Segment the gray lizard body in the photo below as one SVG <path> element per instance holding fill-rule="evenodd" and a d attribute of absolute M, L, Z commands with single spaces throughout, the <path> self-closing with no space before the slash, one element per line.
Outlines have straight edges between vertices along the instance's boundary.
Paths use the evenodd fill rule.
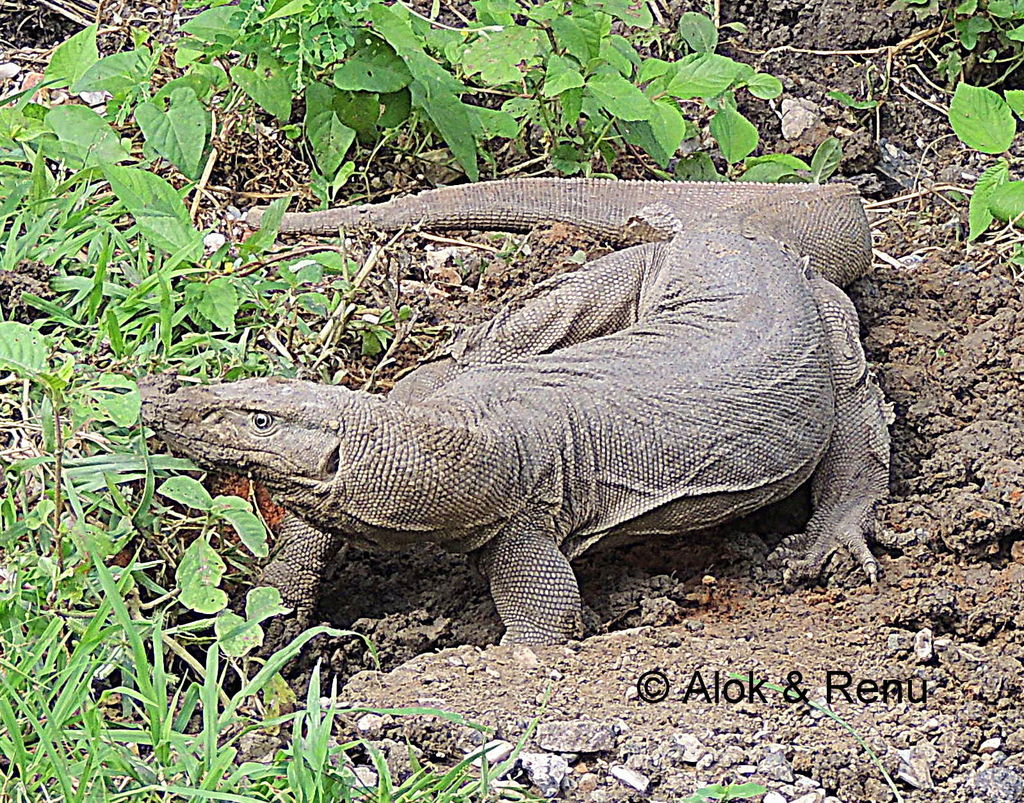
<path fill-rule="evenodd" d="M 144 387 L 144 416 L 171 445 L 208 467 L 247 472 L 264 483 L 289 512 L 283 548 L 264 574 L 298 610 L 297 627 L 311 612 L 321 571 L 344 536 L 395 549 L 430 541 L 478 555 L 510 642 L 551 642 L 581 634 L 579 594 L 569 560 L 609 533 L 685 532 L 728 520 L 783 497 L 812 476 L 816 509 L 806 532 L 787 546 L 798 572 L 811 573 L 840 545 L 849 549 L 873 579 L 877 567 L 864 541 L 874 506 L 887 490 L 888 442 L 882 396 L 868 376 L 851 303 L 829 278 L 846 281 L 869 261 L 862 210 L 835 188 L 780 189 L 776 196 L 761 187 L 761 200 L 721 203 L 702 219 L 679 195 L 644 209 L 641 223 L 664 240 L 621 250 L 548 284 L 547 292 L 463 334 L 440 361 L 422 366 L 385 398 L 293 380 L 257 379 L 206 387 L 183 387 L 164 379 Z M 803 226 L 799 213 L 828 220 L 830 208 L 838 234 L 820 248 L 802 235 L 786 240 L 779 232 Z"/>

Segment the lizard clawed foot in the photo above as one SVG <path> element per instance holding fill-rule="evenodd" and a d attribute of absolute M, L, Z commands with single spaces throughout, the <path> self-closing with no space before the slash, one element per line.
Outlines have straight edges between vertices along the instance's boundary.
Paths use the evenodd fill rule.
<path fill-rule="evenodd" d="M 877 584 L 880 568 L 878 562 L 869 549 L 862 521 L 858 516 L 856 521 L 840 521 L 838 525 L 817 534 L 804 533 L 786 538 L 768 558 L 769 566 L 781 568 L 783 584 L 790 589 L 808 580 L 819 580 L 825 568 L 834 554 L 840 550 L 845 550 L 858 562 L 870 584 Z"/>

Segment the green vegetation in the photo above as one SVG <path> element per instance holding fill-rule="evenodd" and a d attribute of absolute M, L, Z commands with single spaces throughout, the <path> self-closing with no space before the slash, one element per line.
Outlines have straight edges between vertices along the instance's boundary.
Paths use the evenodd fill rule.
<path fill-rule="evenodd" d="M 682 803 L 704 803 L 708 801 L 727 801 L 747 799 L 761 795 L 768 790 L 764 787 L 755 783 L 747 783 L 739 785 L 730 784 L 726 785 L 716 784 L 699 789 L 691 796 L 685 799 Z"/>

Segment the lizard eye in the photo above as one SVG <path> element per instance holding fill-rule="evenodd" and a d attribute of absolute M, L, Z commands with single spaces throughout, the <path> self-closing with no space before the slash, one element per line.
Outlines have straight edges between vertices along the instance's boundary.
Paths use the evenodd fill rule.
<path fill-rule="evenodd" d="M 272 415 L 264 412 L 254 412 L 251 417 L 251 422 L 254 429 L 260 433 L 265 433 L 271 430 L 274 426 L 274 419 Z"/>

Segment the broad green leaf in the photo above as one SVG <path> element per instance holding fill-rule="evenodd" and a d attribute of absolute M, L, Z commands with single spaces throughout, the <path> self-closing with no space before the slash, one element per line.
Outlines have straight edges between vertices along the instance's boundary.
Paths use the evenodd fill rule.
<path fill-rule="evenodd" d="M 744 116 L 734 109 L 726 107 L 716 112 L 710 123 L 710 131 L 718 143 L 723 156 L 730 163 L 741 161 L 755 149 L 758 143 L 758 134 L 756 129 Z"/>
<path fill-rule="evenodd" d="M 968 51 L 972 50 L 976 47 L 980 35 L 989 32 L 994 28 L 991 20 L 982 16 L 975 16 L 965 20 L 959 20 L 954 23 L 954 27 L 960 40 L 961 45 Z"/>
<path fill-rule="evenodd" d="M 138 420 L 141 406 L 140 394 L 136 382 L 122 375 L 107 373 L 99 377 L 99 386 L 91 390 L 90 394 L 97 412 L 103 419 L 109 420 L 119 426 L 126 427 L 134 426 Z"/>
<path fill-rule="evenodd" d="M 430 77 L 425 81 L 417 79 L 412 86 L 413 100 L 423 108 L 470 179 L 476 181 L 479 177 L 476 145 L 472 132 L 476 127 L 470 115 L 472 107 L 467 106 L 456 96 L 442 92 L 436 93 L 430 90 Z"/>
<path fill-rule="evenodd" d="M 62 87 L 74 85 L 99 58 L 97 43 L 97 24 L 85 28 L 62 43 L 55 49 L 45 72 L 46 81 L 57 81 L 51 86 Z"/>
<path fill-rule="evenodd" d="M 553 53 L 548 60 L 542 94 L 546 97 L 554 97 L 569 89 L 577 88 L 584 86 L 584 79 L 578 68 L 578 63 L 570 58 Z"/>
<path fill-rule="evenodd" d="M 744 163 L 745 171 L 739 179 L 743 181 L 754 181 L 775 183 L 784 179 L 789 180 L 804 180 L 797 171 L 810 171 L 811 167 L 803 160 L 790 154 L 769 154 L 764 156 L 747 159 Z"/>
<path fill-rule="evenodd" d="M 155 245 L 171 254 L 180 254 L 188 258 L 194 258 L 202 252 L 202 238 L 192 225 L 187 211 L 178 193 L 167 181 L 148 171 L 137 168 L 103 164 L 102 169 L 114 192 L 125 205 L 136 221 L 141 232 Z"/>
<path fill-rule="evenodd" d="M 1024 42 L 1024 25 L 1021 25 L 1007 31 L 1006 30 L 1005 36 L 1012 41 L 1020 42 Z"/>
<path fill-rule="evenodd" d="M 816 149 L 811 162 L 812 181 L 816 183 L 822 183 L 834 174 L 841 162 L 843 154 L 842 146 L 837 138 L 829 137 L 820 144 Z"/>
<path fill-rule="evenodd" d="M 686 12 L 679 18 L 678 30 L 681 37 L 692 50 L 699 53 L 713 53 L 717 48 L 719 36 L 714 23 L 708 16 L 695 12 Z"/>
<path fill-rule="evenodd" d="M 962 81 L 957 87 L 950 105 L 949 118 L 954 131 L 965 145 L 985 153 L 996 154 L 1006 151 L 1012 144 L 1016 129 L 1016 123 L 1009 105 L 995 92 L 987 88 L 972 86 Z"/>
<path fill-rule="evenodd" d="M 277 19 L 298 14 L 304 11 L 311 4 L 311 0 L 277 0 L 277 2 L 273 3 L 267 11 L 271 12 L 261 19 L 265 23 Z"/>
<path fill-rule="evenodd" d="M 135 112 L 136 119 L 146 138 L 146 146 L 175 165 L 187 177 L 194 180 L 198 179 L 202 171 L 203 159 L 209 133 L 209 115 L 191 88 L 181 87 L 170 92 L 169 104 L 165 110 L 163 101 L 154 100 L 139 105 Z"/>
<path fill-rule="evenodd" d="M 1024 90 L 1011 90 L 1005 91 L 1005 98 L 1006 102 L 1010 107 L 1019 117 L 1024 118 Z"/>
<path fill-rule="evenodd" d="M 251 69 L 238 65 L 230 68 L 230 76 L 247 95 L 266 111 L 282 122 L 286 122 L 290 118 L 292 106 L 291 77 L 292 70 L 265 52 L 261 52 L 258 58 L 256 69 Z"/>
<path fill-rule="evenodd" d="M 411 92 L 406 88 L 398 92 L 379 95 L 379 99 L 382 109 L 377 125 L 382 128 L 394 128 L 403 124 L 409 117 L 411 110 Z"/>
<path fill-rule="evenodd" d="M 355 139 L 356 131 L 343 123 L 340 117 L 340 108 L 343 96 L 341 91 L 324 84 L 313 82 L 306 88 L 305 130 L 318 165 L 323 174 L 330 177 L 334 176 Z"/>
<path fill-rule="evenodd" d="M 204 536 L 192 542 L 186 550 L 176 572 L 176 580 L 180 591 L 179 600 L 187 607 L 202 614 L 212 614 L 223 610 L 227 604 L 227 595 L 218 586 L 222 578 L 226 567 L 223 561 L 210 545 Z"/>
<path fill-rule="evenodd" d="M 184 475 L 180 475 L 170 478 L 160 485 L 156 492 L 187 507 L 202 511 L 210 511 L 213 505 L 213 500 L 209 493 L 199 481 Z"/>
<path fill-rule="evenodd" d="M 742 65 L 726 57 L 709 53 L 690 54 L 675 65 L 675 74 L 669 84 L 667 91 L 674 96 L 681 99 L 700 98 L 713 98 L 721 95 L 731 86 L 743 69 Z"/>
<path fill-rule="evenodd" d="M 989 207 L 992 214 L 998 219 L 1005 222 L 1010 221 L 1021 222 L 1021 216 L 1024 212 L 1024 181 L 1010 181 L 993 188 L 989 201 Z"/>
<path fill-rule="evenodd" d="M 264 640 L 264 631 L 258 622 L 248 621 L 230 611 L 222 611 L 214 621 L 214 632 L 218 643 L 222 651 L 227 655 L 234 657 L 240 657 L 261 646 Z"/>
<path fill-rule="evenodd" d="M 283 605 L 280 591 L 273 587 L 258 587 L 249 591 L 246 598 L 245 614 L 250 621 L 263 621 L 268 618 L 288 612 L 290 609 Z"/>
<path fill-rule="evenodd" d="M 234 332 L 234 320 L 240 303 L 234 285 L 231 280 L 226 277 L 218 277 L 208 284 L 194 283 L 189 287 L 201 287 L 202 291 L 196 305 L 197 311 L 221 331 Z"/>
<path fill-rule="evenodd" d="M 106 91 L 116 96 L 138 89 L 149 81 L 153 66 L 153 53 L 145 47 L 134 50 L 117 53 L 100 59 L 91 65 L 72 86 L 71 91 L 77 94 L 86 91 Z"/>
<path fill-rule="evenodd" d="M 47 367 L 48 342 L 43 336 L 33 329 L 22 323 L 8 321 L 0 323 L 0 370 L 13 371 L 23 378 L 32 378 Z M 0 301 L 0 308 L 5 305 Z"/>
<path fill-rule="evenodd" d="M 225 519 L 230 522 L 238 534 L 242 542 L 255 557 L 266 557 L 268 553 L 266 528 L 258 516 L 248 510 L 231 508 L 223 511 L 219 514 Z"/>
<path fill-rule="evenodd" d="M 540 32 L 520 26 L 514 26 L 500 31 L 481 34 L 477 40 L 463 50 L 461 62 L 466 75 L 471 76 L 479 74 L 481 81 L 489 87 L 521 82 L 524 69 L 536 63 Z"/>
<path fill-rule="evenodd" d="M 373 36 L 367 44 L 344 61 L 334 72 L 332 82 L 337 89 L 383 93 L 397 92 L 410 84 L 412 77 L 407 66 L 390 45 Z"/>
<path fill-rule="evenodd" d="M 684 118 L 674 101 L 660 100 L 652 104 L 652 112 L 647 120 L 623 122 L 625 137 L 627 141 L 644 149 L 661 167 L 666 168 L 685 137 L 689 134 L 690 126 Z"/>
<path fill-rule="evenodd" d="M 1019 0 L 989 0 L 988 5 L 988 12 L 994 16 L 1004 19 L 1020 19 L 1024 13 L 1024 4 Z"/>
<path fill-rule="evenodd" d="M 648 119 L 654 113 L 654 103 L 635 86 L 617 73 L 606 72 L 592 76 L 586 83 L 586 90 L 594 96 L 611 116 L 624 120 L 633 121 Z"/>
<path fill-rule="evenodd" d="M 610 15 L 631 26 L 644 29 L 650 28 L 653 23 L 653 18 L 647 4 L 643 2 L 634 2 L 630 0 L 590 0 L 589 5 Z"/>
<path fill-rule="evenodd" d="M 757 73 L 752 78 L 747 81 L 747 89 L 756 97 L 763 99 L 772 99 L 777 97 L 782 93 L 783 87 L 781 81 L 776 77 L 766 73 Z"/>
<path fill-rule="evenodd" d="M 676 179 L 682 181 L 727 181 L 726 177 L 718 173 L 710 156 L 706 153 L 699 152 L 681 158 L 677 163 L 674 173 Z"/>
<path fill-rule="evenodd" d="M 480 127 L 478 134 L 479 139 L 486 140 L 498 137 L 509 139 L 517 137 L 521 130 L 521 126 L 513 116 L 504 111 L 478 107 L 475 111 L 475 115 Z"/>
<path fill-rule="evenodd" d="M 994 216 L 990 208 L 990 200 L 994 190 L 1009 181 L 1009 162 L 1005 159 L 999 159 L 996 163 L 983 172 L 976 182 L 969 206 L 969 233 L 968 240 L 975 240 L 989 227 L 994 220 Z"/>
<path fill-rule="evenodd" d="M 98 114 L 89 107 L 69 104 L 53 107 L 46 115 L 46 121 L 58 138 L 61 150 L 66 157 L 70 158 L 74 166 L 96 166 L 102 163 L 117 163 L 130 158 L 130 153 L 112 127 Z"/>
<path fill-rule="evenodd" d="M 575 16 L 557 16 L 549 22 L 554 33 L 557 44 L 569 54 L 582 64 L 588 63 L 591 59 L 596 58 L 599 54 L 600 41 L 592 38 L 584 27 L 580 25 L 581 20 Z"/>
<path fill-rule="evenodd" d="M 240 23 L 244 16 L 244 12 L 236 5 L 223 5 L 205 10 L 180 26 L 182 30 L 202 41 L 212 43 L 219 43 L 226 46 L 233 44 L 241 33 Z"/>

